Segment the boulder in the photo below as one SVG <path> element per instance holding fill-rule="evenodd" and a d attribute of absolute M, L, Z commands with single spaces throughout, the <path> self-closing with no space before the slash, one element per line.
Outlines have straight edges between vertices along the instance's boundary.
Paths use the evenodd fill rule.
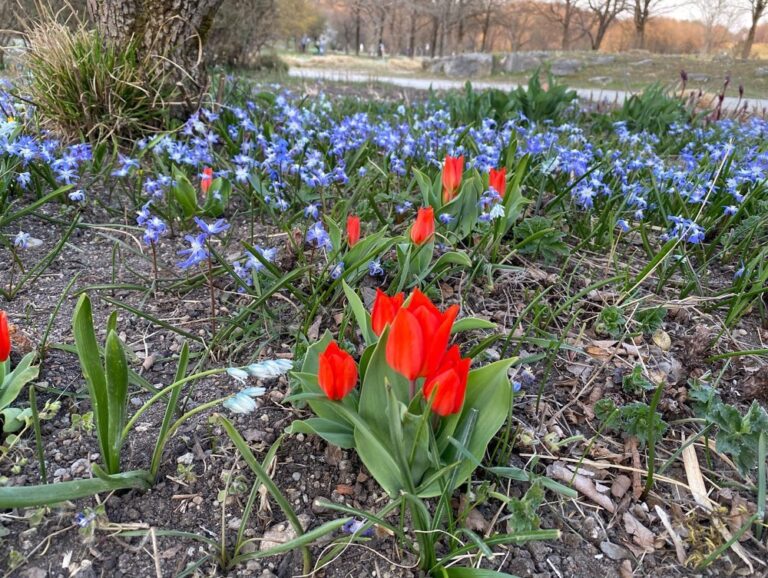
<path fill-rule="evenodd" d="M 553 61 L 551 67 L 551 71 L 554 76 L 566 76 L 574 74 L 582 68 L 583 63 L 579 60 L 573 59 L 561 58 Z"/>
<path fill-rule="evenodd" d="M 528 71 L 532 71 L 543 64 L 546 53 L 542 57 L 542 53 L 532 52 L 515 52 L 509 53 L 502 56 L 499 61 L 499 71 L 506 73 L 519 73 Z"/>
<path fill-rule="evenodd" d="M 443 59 L 442 72 L 447 76 L 461 78 L 490 76 L 493 68 L 493 58 L 492 54 L 471 53 L 466 54 L 462 54 Z"/>

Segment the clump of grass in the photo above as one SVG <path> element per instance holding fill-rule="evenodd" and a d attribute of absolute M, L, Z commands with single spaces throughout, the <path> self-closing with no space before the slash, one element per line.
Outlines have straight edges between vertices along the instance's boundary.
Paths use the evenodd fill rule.
<path fill-rule="evenodd" d="M 167 126 L 169 118 L 167 111 L 175 96 L 176 89 L 167 83 L 161 65 L 143 56 L 138 42 L 133 41 L 124 46 L 118 46 L 106 41 L 96 32 L 80 26 L 73 29 L 49 17 L 44 17 L 27 31 L 29 49 L 25 60 L 30 72 L 30 82 L 27 88 L 29 98 L 35 105 L 43 121 L 68 135 L 84 137 L 92 141 L 129 139 Z"/>

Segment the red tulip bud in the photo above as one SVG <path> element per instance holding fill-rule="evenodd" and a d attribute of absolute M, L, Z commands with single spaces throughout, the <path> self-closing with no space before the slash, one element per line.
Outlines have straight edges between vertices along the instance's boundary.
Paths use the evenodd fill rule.
<path fill-rule="evenodd" d="M 391 323 L 400 309 L 404 300 L 404 293 L 399 293 L 391 298 L 379 289 L 377 289 L 376 297 L 373 307 L 371 316 L 372 328 L 376 335 L 381 335 L 386 325 Z"/>
<path fill-rule="evenodd" d="M 0 309 L 0 363 L 4 362 L 9 358 L 11 349 L 11 341 L 9 327 L 6 312 Z"/>
<path fill-rule="evenodd" d="M 347 231 L 348 243 L 351 248 L 359 241 L 360 237 L 360 220 L 359 216 L 354 215 L 350 215 L 347 219 Z"/>
<path fill-rule="evenodd" d="M 427 378 L 423 386 L 423 394 L 427 400 L 432 399 L 431 410 L 438 415 L 445 416 L 458 413 L 463 405 L 471 359 L 464 359 L 460 357 L 458 346 L 454 345 L 446 353 L 434 373 Z"/>
<path fill-rule="evenodd" d="M 213 170 L 209 167 L 204 167 L 203 172 L 200 183 L 200 187 L 203 193 L 207 194 L 213 179 Z"/>
<path fill-rule="evenodd" d="M 456 158 L 446 155 L 444 162 L 442 177 L 443 191 L 443 203 L 448 203 L 455 197 L 459 189 L 462 179 L 464 164 L 464 156 Z"/>
<path fill-rule="evenodd" d="M 494 169 L 490 169 L 489 176 L 489 186 L 495 190 L 502 198 L 505 196 L 506 190 L 506 169 L 505 167 L 499 170 Z"/>
<path fill-rule="evenodd" d="M 340 349 L 335 341 L 331 341 L 324 352 L 319 356 L 318 373 L 318 383 L 320 387 L 331 400 L 341 400 L 353 389 L 358 379 L 358 371 L 354 360 L 350 354 Z"/>
<path fill-rule="evenodd" d="M 412 242 L 417 245 L 422 245 L 433 237 L 435 229 L 434 218 L 434 211 L 432 207 L 427 207 L 418 209 L 417 216 L 410 233 Z"/>

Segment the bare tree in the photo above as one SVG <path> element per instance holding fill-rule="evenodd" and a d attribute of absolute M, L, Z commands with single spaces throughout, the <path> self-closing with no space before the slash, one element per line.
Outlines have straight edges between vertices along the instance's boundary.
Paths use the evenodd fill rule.
<path fill-rule="evenodd" d="M 609 28 L 619 14 L 625 11 L 627 7 L 627 0 L 588 0 L 588 9 L 592 15 L 591 21 L 586 21 L 586 33 L 590 39 L 591 47 L 595 51 L 599 49 Z"/>
<path fill-rule="evenodd" d="M 537 2 L 533 4 L 538 13 L 548 20 L 558 24 L 561 30 L 561 38 L 560 47 L 563 51 L 570 49 L 574 20 L 580 10 L 579 5 L 580 0 L 563 0 L 555 2 Z M 581 36 L 587 33 L 582 29 Z"/>
<path fill-rule="evenodd" d="M 701 20 L 705 28 L 705 34 L 703 50 L 704 54 L 710 54 L 713 49 L 721 45 L 726 39 L 727 33 L 736 20 L 737 13 L 732 4 L 731 0 L 694 0 L 700 15 Z"/>
<path fill-rule="evenodd" d="M 635 46 L 640 49 L 644 49 L 646 40 L 646 27 L 649 19 L 658 6 L 660 0 L 634 0 L 634 9 L 633 17 L 635 32 Z"/>
<path fill-rule="evenodd" d="M 741 58 L 745 59 L 749 58 L 755 38 L 756 31 L 759 23 L 763 16 L 768 5 L 768 0 L 747 0 L 747 5 L 751 20 L 751 24 L 742 48 Z"/>

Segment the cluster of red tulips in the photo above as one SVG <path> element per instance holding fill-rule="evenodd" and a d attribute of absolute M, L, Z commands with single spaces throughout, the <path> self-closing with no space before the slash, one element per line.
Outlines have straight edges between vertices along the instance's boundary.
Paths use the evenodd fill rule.
<path fill-rule="evenodd" d="M 391 297 L 378 289 L 371 315 L 371 323 L 374 334 L 381 336 L 388 324 L 390 328 L 386 345 L 386 359 L 390 367 L 405 377 L 411 383 L 411 396 L 415 395 L 417 379 L 424 378 L 422 392 L 426 400 L 431 400 L 431 410 L 439 415 L 444 416 L 460 412 L 463 404 L 471 360 L 461 357 L 458 346 L 448 347 L 451 331 L 459 309 L 456 304 L 442 312 L 418 289 L 414 289 L 406 305 L 403 292 Z M 318 382 L 320 387 L 331 400 L 341 400 L 354 388 L 358 380 L 357 366 L 351 355 L 340 348 L 333 340 L 319 357 Z"/>
<path fill-rule="evenodd" d="M 463 155 L 458 157 L 445 156 L 442 175 L 443 194 L 442 197 L 444 205 L 455 198 L 458 193 L 461 183 L 464 170 L 464 159 Z M 489 186 L 493 189 L 503 198 L 506 191 L 506 168 L 497 169 L 490 169 L 489 174 Z"/>

